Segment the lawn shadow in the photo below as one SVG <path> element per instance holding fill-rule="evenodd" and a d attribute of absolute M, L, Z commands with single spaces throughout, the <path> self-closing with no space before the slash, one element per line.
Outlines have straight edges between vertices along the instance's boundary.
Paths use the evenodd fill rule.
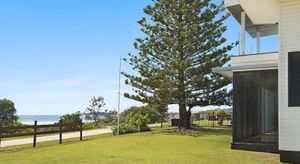
<path fill-rule="evenodd" d="M 71 140 L 66 140 L 65 142 L 64 140 L 62 144 L 59 144 L 57 140 L 57 142 L 50 141 L 52 142 L 47 142 L 37 143 L 37 146 L 35 148 L 31 146 L 33 145 L 31 144 L 21 145 L 8 147 L 4 147 L 0 148 L 0 153 L 9 153 L 22 151 L 29 150 L 34 150 L 38 151 L 39 149 L 55 147 L 56 146 L 65 145 L 69 145 L 78 143 L 81 141 Z"/>

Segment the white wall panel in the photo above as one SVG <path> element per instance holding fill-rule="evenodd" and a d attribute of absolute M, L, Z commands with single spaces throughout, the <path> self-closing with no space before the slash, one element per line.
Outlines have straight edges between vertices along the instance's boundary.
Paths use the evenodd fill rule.
<path fill-rule="evenodd" d="M 300 51 L 300 0 L 281 0 L 281 6 L 279 26 L 280 49 L 279 62 L 279 146 L 280 150 L 291 151 L 300 151 L 300 107 L 294 107 L 292 108 L 288 107 L 288 52 L 296 51 Z"/>

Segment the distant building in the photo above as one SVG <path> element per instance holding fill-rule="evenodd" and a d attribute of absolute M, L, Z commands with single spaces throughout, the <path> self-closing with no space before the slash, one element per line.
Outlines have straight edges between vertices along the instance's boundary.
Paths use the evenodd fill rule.
<path fill-rule="evenodd" d="M 172 113 L 168 113 L 168 120 L 177 119 L 179 119 L 180 118 L 179 113 L 173 112 Z"/>

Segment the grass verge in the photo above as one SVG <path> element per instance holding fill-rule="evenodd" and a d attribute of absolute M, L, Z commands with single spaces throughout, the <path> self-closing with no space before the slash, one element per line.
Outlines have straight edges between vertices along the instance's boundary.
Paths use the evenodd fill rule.
<path fill-rule="evenodd" d="M 76 139 L 65 140 L 62 145 L 57 144 L 57 141 L 38 143 L 37 148 L 33 148 L 29 145 L 4 148 L 0 150 L 0 155 L 1 163 L 89 163 L 170 163 L 174 164 L 191 163 L 273 163 L 279 163 L 279 156 L 275 154 L 261 153 L 244 151 L 230 150 L 231 134 L 231 130 L 226 128 L 199 128 L 195 131 L 180 131 L 174 128 L 153 128 L 153 131 L 149 132 L 119 136 L 113 136 L 109 134 L 87 137 L 81 142 Z"/>

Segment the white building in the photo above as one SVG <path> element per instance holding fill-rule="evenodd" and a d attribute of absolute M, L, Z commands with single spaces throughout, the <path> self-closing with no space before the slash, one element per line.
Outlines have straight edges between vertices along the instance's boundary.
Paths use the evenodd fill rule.
<path fill-rule="evenodd" d="M 231 14 L 241 25 L 240 54 L 232 58 L 232 65 L 228 67 L 214 68 L 213 71 L 224 75 L 233 78 L 234 101 L 233 110 L 233 136 L 232 149 L 238 149 L 280 153 L 281 162 L 300 163 L 300 0 L 225 0 L 225 6 Z M 260 53 L 260 38 L 268 35 L 278 35 L 279 51 L 270 53 Z M 245 54 L 245 32 L 257 40 L 257 54 Z"/>

